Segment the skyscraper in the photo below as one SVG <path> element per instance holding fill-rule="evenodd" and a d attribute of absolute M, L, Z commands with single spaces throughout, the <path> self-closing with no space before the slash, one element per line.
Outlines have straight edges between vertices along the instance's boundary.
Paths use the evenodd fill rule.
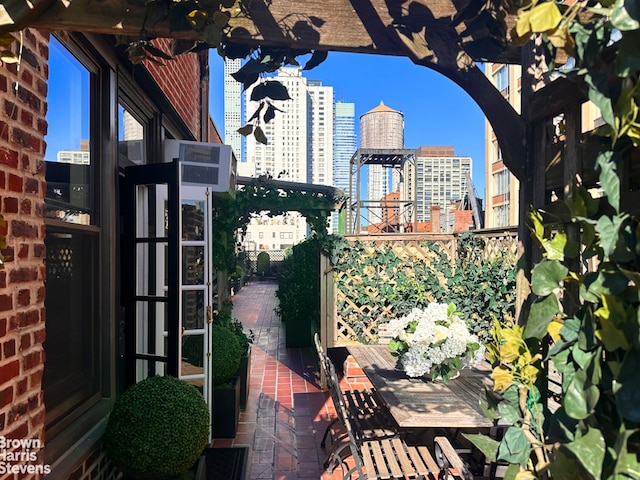
<path fill-rule="evenodd" d="M 333 88 L 303 77 L 301 69 L 288 67 L 279 70 L 277 76 L 271 79 L 281 82 L 287 89 L 290 99 L 283 101 L 273 101 L 273 105 L 279 110 L 270 122 L 260 124 L 268 140 L 268 144 L 264 145 L 256 141 L 253 135 L 246 138 L 246 158 L 248 163 L 255 165 L 255 175 L 269 175 L 276 179 L 294 182 L 331 185 L 333 181 Z M 265 216 L 252 220 L 248 227 L 246 240 L 256 242 L 258 249 L 283 249 L 299 242 L 307 236 L 306 220 L 298 213 L 290 212 L 285 217 L 269 218 Z M 257 84 L 245 91 L 245 110 L 250 117 L 259 106 L 258 102 L 250 100 L 252 91 Z"/>
<path fill-rule="evenodd" d="M 388 107 L 381 101 L 378 106 L 362 115 L 360 119 L 360 148 L 383 149 L 404 149 L 404 118 L 403 113 Z M 395 188 L 389 184 L 390 180 L 389 169 L 378 165 L 368 165 L 368 173 L 367 192 L 368 200 L 378 202 Z M 369 217 L 369 221 L 375 223 L 382 218 L 380 208 L 369 208 L 369 213 L 378 219 Z"/>
<path fill-rule="evenodd" d="M 234 79 L 231 75 L 236 72 L 241 68 L 241 59 L 225 59 L 224 64 L 224 142 L 232 147 L 233 152 L 238 160 L 239 164 L 245 161 L 242 150 L 242 136 L 238 133 L 238 129 L 242 126 L 242 84 Z"/>
<path fill-rule="evenodd" d="M 333 149 L 334 153 L 333 162 L 333 186 L 342 190 L 346 193 L 349 189 L 349 182 L 350 160 L 357 148 L 357 138 L 355 132 L 355 103 L 336 102 L 334 108 L 334 130 Z M 338 218 L 335 214 L 332 223 L 332 228 L 335 233 L 340 231 Z"/>
<path fill-rule="evenodd" d="M 471 175 L 472 161 L 470 157 L 455 156 L 454 147 L 446 146 L 423 146 L 417 149 L 415 161 L 405 164 L 403 171 L 404 180 L 401 184 L 400 197 L 408 199 L 412 199 L 415 204 L 415 222 L 422 223 L 431 221 L 431 206 L 439 206 L 441 212 L 447 213 L 452 202 L 463 200 L 469 194 L 467 180 Z M 446 231 L 453 227 L 446 222 L 437 222 Z"/>

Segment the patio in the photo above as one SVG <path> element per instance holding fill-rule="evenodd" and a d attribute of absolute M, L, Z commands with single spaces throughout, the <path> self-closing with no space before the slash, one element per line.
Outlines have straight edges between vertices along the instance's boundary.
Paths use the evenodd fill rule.
<path fill-rule="evenodd" d="M 238 433 L 234 440 L 218 439 L 214 441 L 213 447 L 249 446 L 249 452 L 245 478 L 249 480 L 268 479 L 280 480 L 313 479 L 328 480 L 342 478 L 339 470 L 329 477 L 322 466 L 328 450 L 319 445 L 326 426 L 336 413 L 327 392 L 323 392 L 319 387 L 318 368 L 315 351 L 311 348 L 285 348 L 284 325 L 275 313 L 277 283 L 270 281 L 252 281 L 241 289 L 233 298 L 233 315 L 256 334 L 252 349 L 252 366 L 249 397 L 246 410 L 241 413 Z"/>

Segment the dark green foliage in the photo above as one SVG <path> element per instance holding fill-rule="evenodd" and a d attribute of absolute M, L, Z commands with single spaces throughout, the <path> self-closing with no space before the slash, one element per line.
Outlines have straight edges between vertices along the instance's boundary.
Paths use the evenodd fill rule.
<path fill-rule="evenodd" d="M 285 323 L 305 320 L 310 320 L 313 325 L 319 325 L 320 317 L 320 280 L 319 267 L 320 243 L 317 238 L 313 237 L 293 247 L 291 255 L 287 256 L 283 262 L 280 275 L 278 279 L 278 287 L 276 294 L 279 301 L 277 312 Z"/>
<path fill-rule="evenodd" d="M 358 336 L 353 339 L 366 343 L 370 341 L 363 332 L 374 331 L 378 323 L 386 323 L 389 319 L 405 315 L 415 308 L 424 308 L 430 302 L 454 303 L 467 323 L 470 330 L 484 342 L 490 341 L 490 326 L 495 318 L 504 323 L 513 320 L 515 309 L 515 259 L 507 253 L 488 260 L 483 257 L 484 240 L 470 233 L 458 238 L 456 257 L 453 262 L 443 247 L 436 242 L 424 241 L 417 246 L 423 253 L 419 255 L 398 255 L 394 250 L 393 242 L 380 243 L 374 246 L 361 242 L 334 241 L 332 261 L 336 270 L 347 275 L 338 275 L 337 288 L 344 294 L 339 297 L 337 308 L 342 318 Z"/>
<path fill-rule="evenodd" d="M 241 349 L 243 355 L 248 354 L 249 346 L 253 343 L 255 335 L 250 329 L 248 335 L 244 330 L 242 323 L 236 318 L 232 316 L 232 304 L 230 301 L 213 317 L 213 323 L 227 328 L 235 334 L 239 342 Z"/>
<path fill-rule="evenodd" d="M 221 385 L 230 381 L 237 373 L 240 364 L 240 360 L 243 352 L 237 337 L 230 329 L 220 325 L 213 325 L 212 332 L 212 346 L 214 379 L 214 385 Z"/>
<path fill-rule="evenodd" d="M 208 440 L 210 421 L 208 408 L 202 395 L 195 387 L 181 380 L 169 376 L 161 377 L 148 378 L 128 388 L 117 401 L 110 415 L 104 437 L 105 447 L 110 458 L 128 479 L 145 480 L 160 480 L 171 479 L 192 467 L 204 449 Z"/>

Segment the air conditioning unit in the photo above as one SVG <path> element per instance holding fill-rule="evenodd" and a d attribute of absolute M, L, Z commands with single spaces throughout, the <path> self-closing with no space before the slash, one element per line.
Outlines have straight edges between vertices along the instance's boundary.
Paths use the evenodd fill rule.
<path fill-rule="evenodd" d="M 166 139 L 164 143 L 164 162 L 178 160 L 182 185 L 207 186 L 215 194 L 235 196 L 237 169 L 237 161 L 231 147 L 227 145 L 182 140 Z"/>

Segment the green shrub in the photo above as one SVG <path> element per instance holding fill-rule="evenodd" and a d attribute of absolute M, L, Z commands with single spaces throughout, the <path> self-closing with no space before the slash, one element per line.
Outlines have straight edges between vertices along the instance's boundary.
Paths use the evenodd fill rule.
<path fill-rule="evenodd" d="M 240 363 L 241 357 L 243 352 L 237 337 L 229 328 L 219 325 L 213 325 L 212 332 L 212 346 L 214 379 L 214 385 L 218 386 L 229 382 L 237 373 Z"/>
<path fill-rule="evenodd" d="M 148 378 L 128 388 L 116 402 L 109 418 L 104 438 L 106 452 L 117 468 L 121 470 L 126 478 L 140 480 L 165 480 L 179 475 L 193 466 L 207 444 L 210 424 L 209 411 L 203 396 L 196 387 L 174 377 L 166 376 L 157 376 Z"/>
<path fill-rule="evenodd" d="M 268 252 L 260 252 L 257 257 L 257 265 L 256 267 L 258 276 L 262 276 L 269 272 L 270 266 L 270 258 Z"/>
<path fill-rule="evenodd" d="M 255 335 L 253 331 L 249 330 L 249 334 L 245 333 L 243 325 L 240 320 L 232 316 L 232 311 L 233 305 L 230 301 L 224 305 L 223 305 L 219 312 L 214 315 L 213 320 L 214 325 L 225 327 L 233 332 L 236 336 L 240 344 L 241 350 L 243 355 L 249 352 L 249 345 L 253 342 Z"/>

